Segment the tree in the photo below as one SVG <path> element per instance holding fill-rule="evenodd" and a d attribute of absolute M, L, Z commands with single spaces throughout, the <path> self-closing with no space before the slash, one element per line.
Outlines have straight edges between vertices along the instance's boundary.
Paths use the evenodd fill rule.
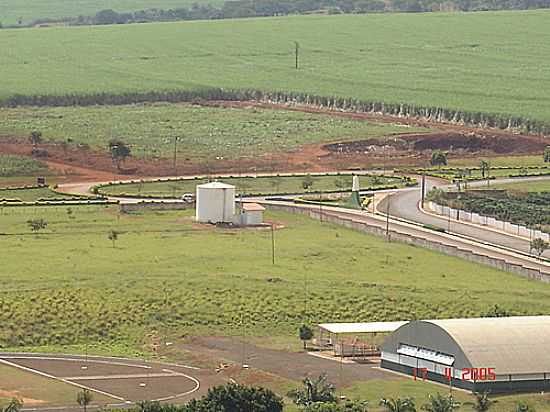
<path fill-rule="evenodd" d="M 41 219 L 29 219 L 27 222 L 28 225 L 33 232 L 38 232 L 46 228 L 48 224 L 43 218 L 39 218 Z"/>
<path fill-rule="evenodd" d="M 118 232 L 115 230 L 110 230 L 108 234 L 108 239 L 112 241 L 113 247 L 114 248 L 115 248 L 115 244 L 118 239 L 119 232 Z"/>
<path fill-rule="evenodd" d="M 431 156 L 430 163 L 433 166 L 438 166 L 439 168 L 443 165 L 447 165 L 447 154 L 443 152 L 440 150 L 435 150 L 437 151 L 433 151 Z"/>
<path fill-rule="evenodd" d="M 537 254 L 539 258 L 540 258 L 545 251 L 549 248 L 549 243 L 544 240 L 540 238 L 534 238 L 530 243 L 530 249 L 535 251 Z"/>
<path fill-rule="evenodd" d="M 0 406 L 0 412 L 17 412 L 22 408 L 23 404 L 19 399 L 13 398 L 6 407 L 2 408 Z"/>
<path fill-rule="evenodd" d="M 307 377 L 302 381 L 303 385 L 303 389 L 294 389 L 287 394 L 294 402 L 296 405 L 305 406 L 315 402 L 335 402 L 336 399 L 334 394 L 335 390 L 334 386 L 328 381 L 326 374 L 321 374 L 317 379 L 311 379 Z"/>
<path fill-rule="evenodd" d="M 307 341 L 311 340 L 313 337 L 313 331 L 310 327 L 306 325 L 302 325 L 299 329 L 299 335 L 300 339 L 303 341 L 303 345 L 304 351 L 307 347 Z"/>
<path fill-rule="evenodd" d="M 305 176 L 302 182 L 302 185 L 303 189 L 308 190 L 312 187 L 314 182 L 313 181 L 312 177 L 309 174 Z"/>
<path fill-rule="evenodd" d="M 422 406 L 422 410 L 429 412 L 452 412 L 456 410 L 460 407 L 460 403 L 455 401 L 452 395 L 446 397 L 439 394 L 428 396 L 428 402 Z"/>
<path fill-rule="evenodd" d="M 88 411 L 87 410 L 87 407 L 91 402 L 93 398 L 92 393 L 87 389 L 83 389 L 83 390 L 77 393 L 77 403 L 83 408 L 84 412 Z"/>
<path fill-rule="evenodd" d="M 32 131 L 29 138 L 32 145 L 36 148 L 42 141 L 42 132 L 40 131 L 35 131 L 37 130 L 33 131 Z"/>
<path fill-rule="evenodd" d="M 483 180 L 484 178 L 485 180 L 486 174 L 488 178 L 489 176 L 490 165 L 489 162 L 485 160 L 481 160 L 480 163 L 480 169 L 482 176 Z"/>
<path fill-rule="evenodd" d="M 544 162 L 549 163 L 550 161 L 550 145 L 546 147 L 544 150 L 543 155 Z"/>
<path fill-rule="evenodd" d="M 120 171 L 122 163 L 131 155 L 131 150 L 125 143 L 120 140 L 114 139 L 109 142 L 109 150 L 113 162 L 116 166 L 118 171 L 119 169 Z"/>
<path fill-rule="evenodd" d="M 535 409 L 525 402 L 523 401 L 519 401 L 516 406 L 515 412 L 535 412 Z"/>
<path fill-rule="evenodd" d="M 485 412 L 489 410 L 497 401 L 491 400 L 489 397 L 489 392 L 485 391 L 483 392 L 475 392 L 473 393 L 476 399 L 472 406 L 475 411 L 480 412 Z"/>
<path fill-rule="evenodd" d="M 389 412 L 416 412 L 416 407 L 413 399 L 408 397 L 404 398 L 382 398 L 380 402 L 380 406 L 382 406 Z"/>
<path fill-rule="evenodd" d="M 243 411 L 266 412 L 282 412 L 283 408 L 283 399 L 270 390 L 260 387 L 251 387 L 232 383 L 218 386 L 209 389 L 207 393 L 202 399 L 193 401 L 187 404 L 182 410 L 182 412 L 224 412 Z"/>

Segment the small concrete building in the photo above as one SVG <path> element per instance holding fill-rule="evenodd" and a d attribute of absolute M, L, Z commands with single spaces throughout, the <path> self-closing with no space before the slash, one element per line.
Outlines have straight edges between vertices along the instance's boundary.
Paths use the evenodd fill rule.
<path fill-rule="evenodd" d="M 203 223 L 233 223 L 235 216 L 235 186 L 219 182 L 212 182 L 196 186 L 196 221 Z"/>
<path fill-rule="evenodd" d="M 494 393 L 541 391 L 550 391 L 550 316 L 519 316 L 515 317 L 431 320 L 412 321 L 401 326 L 385 340 L 382 349 L 380 367 L 473 391 L 483 391 L 488 390 Z"/>
<path fill-rule="evenodd" d="M 240 224 L 245 226 L 252 225 L 259 225 L 263 223 L 263 213 L 265 209 L 264 207 L 257 203 L 242 203 L 240 209 L 241 213 L 240 214 Z"/>

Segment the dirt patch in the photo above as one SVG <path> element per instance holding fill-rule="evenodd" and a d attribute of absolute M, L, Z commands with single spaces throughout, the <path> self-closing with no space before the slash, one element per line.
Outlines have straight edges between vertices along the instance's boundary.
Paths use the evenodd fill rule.
<path fill-rule="evenodd" d="M 0 390 L 0 397 L 13 399 L 17 399 L 21 400 L 24 404 L 26 406 L 33 406 L 40 405 L 45 403 L 45 401 L 26 397 L 21 395 L 19 391 L 12 391 Z"/>
<path fill-rule="evenodd" d="M 303 352 L 290 352 L 265 348 L 231 337 L 196 337 L 184 343 L 178 343 L 177 346 L 194 353 L 199 353 L 207 357 L 228 361 L 238 365 L 244 363 L 248 364 L 251 368 L 267 372 L 271 375 L 287 380 L 300 381 L 306 376 L 318 376 L 323 373 L 327 373 L 331 382 L 338 386 L 350 386 L 359 381 L 367 381 L 371 379 L 398 379 L 395 375 L 384 371 L 377 368 L 378 364 L 342 363 L 313 356 Z"/>

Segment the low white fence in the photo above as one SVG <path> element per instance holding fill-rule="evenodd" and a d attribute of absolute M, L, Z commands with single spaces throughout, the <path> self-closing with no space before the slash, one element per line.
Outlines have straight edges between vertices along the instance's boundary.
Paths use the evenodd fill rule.
<path fill-rule="evenodd" d="M 537 230 L 530 229 L 526 227 L 508 222 L 498 220 L 494 218 L 464 211 L 465 210 L 455 209 L 440 205 L 434 202 L 429 202 L 428 205 L 431 210 L 437 214 L 442 216 L 449 217 L 454 221 L 470 222 L 476 224 L 486 226 L 500 230 L 507 233 L 531 239 L 540 238 L 550 243 L 550 234 Z"/>

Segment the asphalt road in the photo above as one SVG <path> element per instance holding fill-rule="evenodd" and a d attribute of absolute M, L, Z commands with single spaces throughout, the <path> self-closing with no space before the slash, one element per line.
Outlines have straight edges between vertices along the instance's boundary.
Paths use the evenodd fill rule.
<path fill-rule="evenodd" d="M 429 214 L 424 213 L 419 207 L 419 203 L 421 199 L 421 187 L 399 191 L 394 192 L 391 197 L 387 197 L 378 204 L 377 210 L 385 214 L 389 200 L 390 204 L 390 216 L 405 219 L 416 223 L 433 225 L 463 236 L 498 245 L 525 253 L 529 253 L 529 240 L 524 239 L 517 236 L 502 233 L 491 229 L 468 224 L 462 223 L 453 218 L 439 217 Z M 447 185 L 442 185 L 439 180 L 426 178 L 426 192 L 435 187 L 450 187 Z M 530 178 L 522 178 L 521 181 L 526 181 L 549 180 L 550 177 L 534 177 Z M 499 184 L 503 183 L 518 182 L 518 178 L 514 179 L 505 179 L 497 180 Z M 470 187 L 476 187 L 485 186 L 486 182 L 474 182 L 469 184 Z M 550 251 L 547 251 L 544 256 L 550 259 Z"/>

